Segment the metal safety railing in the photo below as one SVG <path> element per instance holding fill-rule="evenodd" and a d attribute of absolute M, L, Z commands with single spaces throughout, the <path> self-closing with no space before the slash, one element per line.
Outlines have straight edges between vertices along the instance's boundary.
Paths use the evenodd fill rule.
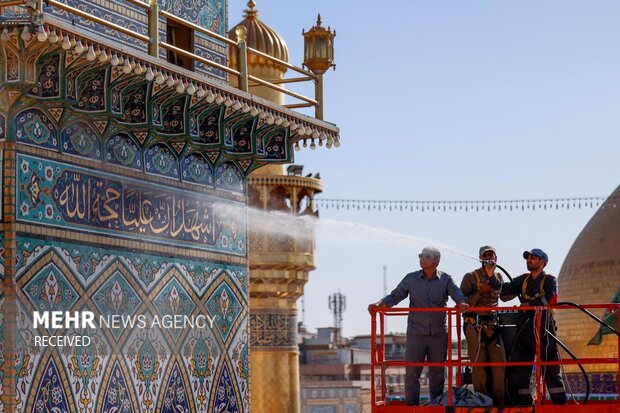
<path fill-rule="evenodd" d="M 472 361 L 463 355 L 462 340 L 462 312 L 455 308 L 374 308 L 371 313 L 371 406 L 373 412 L 410 411 L 404 409 L 403 402 L 388 400 L 386 389 L 386 370 L 391 367 L 447 367 L 447 388 L 463 386 L 462 371 L 464 367 L 488 367 L 497 366 L 516 367 L 520 366 L 535 367 L 536 392 L 534 405 L 535 411 L 554 411 L 552 406 L 544 406 L 546 401 L 546 389 L 542 374 L 543 369 L 547 366 L 614 364 L 617 376 L 620 377 L 620 357 L 582 357 L 577 360 L 560 358 L 556 361 L 544 361 L 541 357 L 541 334 L 535 334 L 535 358 L 529 361 L 483 362 Z M 447 313 L 447 354 L 445 362 L 411 362 L 387 359 L 385 329 L 387 317 L 398 317 L 407 316 L 411 313 Z M 575 310 L 574 306 L 564 305 L 557 305 L 548 307 L 474 307 L 467 309 L 466 313 L 487 312 L 512 313 L 528 311 L 534 313 L 534 325 L 537 332 L 541 332 L 541 317 L 544 312 L 556 311 Z M 607 410 L 597 403 L 597 413 L 609 411 L 620 412 L 620 384 L 618 384 L 618 393 L 614 401 L 606 401 L 611 407 Z M 606 309 L 611 313 L 620 309 L 620 304 L 592 304 L 579 306 L 585 309 Z M 423 412 L 425 408 L 436 410 L 442 406 L 419 406 L 414 410 Z M 447 391 L 448 407 L 453 405 L 452 391 Z M 620 330 L 620 319 L 616 325 L 610 326 L 616 334 Z M 618 335 L 616 353 L 620 347 L 620 335 Z M 452 353 L 456 348 L 456 356 Z"/>
<path fill-rule="evenodd" d="M 282 106 L 292 109 L 311 107 L 315 107 L 315 118 L 323 120 L 323 87 L 322 76 L 309 71 L 247 46 L 245 29 L 237 30 L 237 37 L 235 41 L 168 12 L 160 10 L 157 1 L 153 0 L 149 3 L 138 0 L 125 0 L 139 8 L 147 22 L 148 35 L 137 33 L 132 30 L 69 5 L 60 0 L 12 0 L 8 1 L 0 1 L 0 13 L 3 8 L 25 5 L 30 12 L 44 13 L 46 7 L 54 8 L 79 17 L 117 32 L 146 43 L 146 51 L 153 57 L 159 57 L 160 47 L 238 78 L 238 89 L 248 92 L 250 88 L 262 86 L 287 95 L 301 102 Z M 232 68 L 208 59 L 159 39 L 159 27 L 160 19 L 173 22 L 180 23 L 196 32 L 204 34 L 208 39 L 223 43 L 237 55 L 237 68 Z M 296 72 L 302 76 L 270 81 L 249 74 L 248 67 L 248 55 L 255 55 L 267 60 L 276 65 Z M 305 96 L 280 86 L 286 83 L 314 82 L 314 98 Z"/>

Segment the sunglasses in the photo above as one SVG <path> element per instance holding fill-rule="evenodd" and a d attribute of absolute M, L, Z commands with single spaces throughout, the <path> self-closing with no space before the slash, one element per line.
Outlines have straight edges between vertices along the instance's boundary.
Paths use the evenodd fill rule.
<path fill-rule="evenodd" d="M 424 254 L 420 254 L 417 256 L 421 259 L 434 259 L 435 257 L 435 256 L 431 254 L 426 253 Z"/>

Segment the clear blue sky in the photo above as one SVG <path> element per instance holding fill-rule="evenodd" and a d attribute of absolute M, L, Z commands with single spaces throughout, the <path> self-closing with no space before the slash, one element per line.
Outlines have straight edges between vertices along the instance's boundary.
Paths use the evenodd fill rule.
<path fill-rule="evenodd" d="M 301 28 L 310 29 L 320 11 L 324 24 L 336 27 L 336 71 L 327 73 L 325 119 L 340 126 L 342 145 L 339 149 L 301 150 L 294 161 L 305 166 L 305 172 L 321 172 L 325 198 L 453 200 L 511 199 L 609 195 L 620 182 L 620 47 L 620 1 L 389 1 L 385 2 L 317 0 L 308 1 L 256 0 L 261 19 L 279 32 L 288 43 L 292 63 L 299 65 L 303 58 Z M 327 295 L 340 289 L 349 299 L 344 318 L 344 335 L 367 334 L 370 328 L 366 305 L 382 297 L 382 266 L 388 266 L 388 287 L 392 289 L 406 273 L 418 268 L 417 255 L 424 242 L 413 242 L 414 237 L 475 255 L 480 245 L 490 243 L 498 248 L 499 262 L 515 276 L 526 270 L 521 251 L 539 246 L 551 256 L 547 271 L 557 275 L 571 244 L 596 210 L 470 213 L 362 212 L 321 210 L 322 223 L 317 234 L 317 267 L 306 286 L 306 324 L 312 328 L 333 324 L 327 305 Z M 440 267 L 458 280 L 477 263 L 445 248 Z M 237 24 L 247 3 L 230 0 L 229 26 Z M 340 222 L 355 223 L 392 232 L 345 226 Z"/>

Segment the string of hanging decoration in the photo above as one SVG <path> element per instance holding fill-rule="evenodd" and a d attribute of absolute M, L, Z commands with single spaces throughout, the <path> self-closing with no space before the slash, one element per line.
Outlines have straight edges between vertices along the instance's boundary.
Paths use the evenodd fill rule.
<path fill-rule="evenodd" d="M 591 196 L 591 197 L 552 198 L 544 199 L 485 200 L 379 200 L 315 198 L 314 202 L 319 208 L 340 210 L 393 211 L 450 212 L 528 211 L 565 210 L 587 208 L 599 208 L 616 207 L 618 197 Z"/>

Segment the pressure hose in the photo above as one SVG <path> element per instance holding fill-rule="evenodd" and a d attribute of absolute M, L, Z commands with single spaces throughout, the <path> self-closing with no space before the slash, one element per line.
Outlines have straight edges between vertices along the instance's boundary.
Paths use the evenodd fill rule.
<path fill-rule="evenodd" d="M 613 333 L 618 336 L 620 334 L 615 328 L 608 324 L 603 320 L 597 317 L 591 312 L 580 305 L 572 302 L 558 302 L 557 305 L 567 305 L 572 306 L 578 309 L 600 324 L 602 326 L 607 328 Z"/>
<path fill-rule="evenodd" d="M 606 323 L 584 308 L 577 304 L 569 302 L 562 302 L 557 305 L 570 305 L 579 309 L 595 320 L 600 324 L 609 327 L 617 336 L 618 332 Z M 573 360 L 578 361 L 578 359 L 573 352 L 552 333 L 547 329 L 545 329 L 546 332 Z M 577 364 L 583 376 L 586 386 L 586 392 L 583 404 L 587 404 L 588 400 L 589 400 L 591 388 L 589 378 L 582 364 Z M 516 292 L 520 302 L 523 303 L 523 299 L 515 285 L 515 281 L 507 271 L 500 265 L 493 261 L 492 263 L 504 273 L 510 281 L 514 291 Z M 528 321 L 526 321 L 519 329 L 510 347 L 507 357 L 509 363 L 511 360 L 512 354 L 519 337 Z M 489 261 L 483 260 L 483 264 L 489 263 Z"/>

